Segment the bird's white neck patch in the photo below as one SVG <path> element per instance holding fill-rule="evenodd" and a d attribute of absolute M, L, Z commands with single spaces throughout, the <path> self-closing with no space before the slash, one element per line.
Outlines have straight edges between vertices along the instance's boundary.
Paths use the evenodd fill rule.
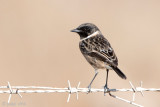
<path fill-rule="evenodd" d="M 82 41 L 92 37 L 98 35 L 96 34 L 100 34 L 100 32 L 98 31 L 95 32 L 85 38 L 84 38 L 79 41 Z"/>

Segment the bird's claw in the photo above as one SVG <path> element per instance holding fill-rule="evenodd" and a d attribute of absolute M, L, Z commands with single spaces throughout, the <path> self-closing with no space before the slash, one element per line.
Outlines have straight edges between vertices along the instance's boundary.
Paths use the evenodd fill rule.
<path fill-rule="evenodd" d="M 88 90 L 87 94 L 91 92 L 91 86 L 90 85 L 86 88 L 88 88 Z"/>
<path fill-rule="evenodd" d="M 104 95 L 105 97 L 106 93 L 111 93 L 107 90 L 109 90 L 108 86 L 106 84 L 104 87 Z"/>

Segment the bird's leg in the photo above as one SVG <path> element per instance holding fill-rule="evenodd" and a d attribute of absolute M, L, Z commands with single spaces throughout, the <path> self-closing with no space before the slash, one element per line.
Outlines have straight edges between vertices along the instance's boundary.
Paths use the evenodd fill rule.
<path fill-rule="evenodd" d="M 98 73 L 96 69 L 95 70 L 95 74 L 92 80 L 88 86 L 89 93 L 91 90 L 91 85 L 96 77 Z"/>
<path fill-rule="evenodd" d="M 107 71 L 106 79 L 106 83 L 104 87 L 104 96 L 106 92 L 109 88 L 108 87 L 108 77 L 109 69 L 105 70 Z"/>

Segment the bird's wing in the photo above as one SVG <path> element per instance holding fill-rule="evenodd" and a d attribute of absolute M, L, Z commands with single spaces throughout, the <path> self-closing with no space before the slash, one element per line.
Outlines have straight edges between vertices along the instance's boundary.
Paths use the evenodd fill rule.
<path fill-rule="evenodd" d="M 107 63 L 112 66 L 117 66 L 118 64 L 118 60 L 114 52 L 114 51 L 111 46 L 107 39 L 106 39 L 101 35 L 102 36 L 97 36 L 96 38 L 92 38 L 96 40 L 90 40 L 92 45 L 92 51 L 88 51 L 90 55 L 99 59 Z"/>
<path fill-rule="evenodd" d="M 111 66 L 115 66 L 116 68 L 117 64 L 116 64 L 111 60 L 109 59 L 104 55 L 96 51 L 91 51 L 93 52 L 88 52 L 88 56 L 89 55 L 95 58 L 104 62 L 105 62 Z"/>

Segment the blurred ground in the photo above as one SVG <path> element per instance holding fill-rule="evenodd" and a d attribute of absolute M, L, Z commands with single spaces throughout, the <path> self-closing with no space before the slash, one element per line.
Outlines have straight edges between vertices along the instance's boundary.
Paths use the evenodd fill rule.
<path fill-rule="evenodd" d="M 7 85 L 8 80 L 13 85 L 23 85 L 27 86 L 32 85 L 41 86 L 66 87 L 68 78 L 70 80 L 72 86 L 76 86 L 79 81 L 81 81 L 81 87 L 85 87 L 88 85 L 94 74 L 94 70 L 84 59 L 79 50 L 79 37 L 76 33 L 71 33 L 70 30 L 85 22 L 90 22 L 96 24 L 100 29 L 104 35 L 111 43 L 119 59 L 119 66 L 128 77 L 126 81 L 119 78 L 116 73 L 111 71 L 109 74 L 109 88 L 130 88 L 128 81 L 131 81 L 138 86 L 141 79 L 144 83 L 143 86 L 147 88 L 160 88 L 160 77 L 159 79 L 160 71 L 160 20 L 160 1 L 156 0 L 79 0 L 0 0 L 0 74 L 0 85 Z M 108 96 L 103 96 L 103 93 L 85 94 L 79 94 L 79 100 L 76 102 L 76 96 L 72 95 L 69 103 L 66 103 L 67 97 L 68 94 L 56 93 L 51 94 L 22 94 L 24 98 L 20 99 L 19 96 L 12 96 L 11 103 L 24 103 L 26 104 L 17 107 L 83 107 L 118 107 L 116 106 L 125 107 L 134 107 L 126 103 L 112 98 Z M 159 98 L 160 100 L 160 93 L 145 92 L 145 97 L 143 97 L 138 93 L 136 97 L 136 102 L 147 107 L 159 107 L 160 105 Z M 94 82 L 92 87 L 100 88 L 104 85 L 106 73 L 105 71 L 100 70 L 100 73 Z M 0 106 L 5 107 L 4 103 L 8 101 L 8 94 L 0 94 Z M 115 94 L 127 99 L 131 99 L 131 93 L 115 93 Z"/>

